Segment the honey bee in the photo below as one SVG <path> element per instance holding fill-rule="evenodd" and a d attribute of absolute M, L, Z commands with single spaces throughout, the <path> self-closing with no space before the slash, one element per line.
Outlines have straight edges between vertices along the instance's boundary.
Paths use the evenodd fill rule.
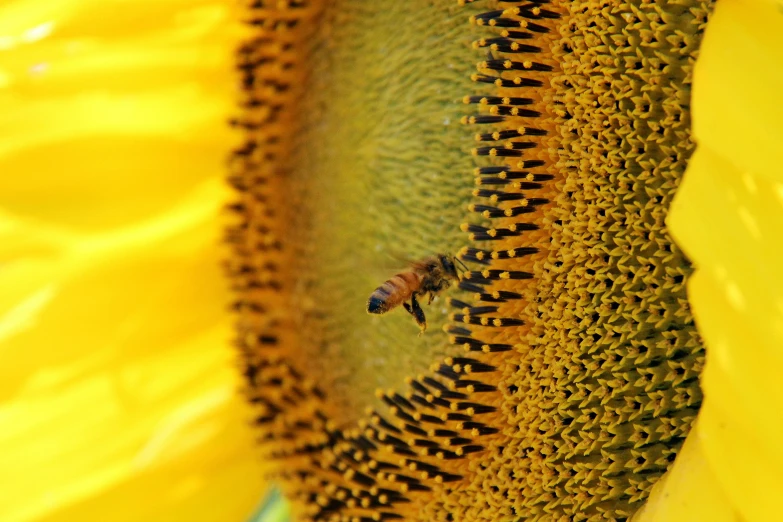
<path fill-rule="evenodd" d="M 402 304 L 406 311 L 412 315 L 420 329 L 419 336 L 426 330 L 427 326 L 425 315 L 417 299 L 428 295 L 428 304 L 430 304 L 436 295 L 450 286 L 453 281 L 460 281 L 456 263 L 466 268 L 457 258 L 448 254 L 438 254 L 410 264 L 410 270 L 398 274 L 385 282 L 372 293 L 367 302 L 367 312 L 373 314 L 383 314 Z"/>

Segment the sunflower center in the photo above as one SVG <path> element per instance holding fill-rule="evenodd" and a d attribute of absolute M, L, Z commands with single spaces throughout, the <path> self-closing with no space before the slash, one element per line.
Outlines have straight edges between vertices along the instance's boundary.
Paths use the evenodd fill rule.
<path fill-rule="evenodd" d="M 368 2 L 361 0 L 338 0 L 329 7 L 313 44 L 307 92 L 298 109 L 301 119 L 290 189 L 292 243 L 297 245 L 298 280 L 292 309 L 299 311 L 298 328 L 311 370 L 341 405 L 346 422 L 375 401 L 375 388 L 403 387 L 403 377 L 425 370 L 431 362 L 453 351 L 441 329 L 447 318 L 445 293 L 430 305 L 422 303 L 429 329 L 421 338 L 413 318 L 400 307 L 379 317 L 366 314 L 366 302 L 372 291 L 396 273 L 407 270 L 406 262 L 437 253 L 456 253 L 465 242 L 465 235 L 459 228 L 471 197 L 473 162 L 470 155 L 472 130 L 459 122 L 471 110 L 461 100 L 474 86 L 469 78 L 477 57 L 470 43 L 477 37 L 466 22 L 471 12 L 449 0 L 429 2 Z"/>

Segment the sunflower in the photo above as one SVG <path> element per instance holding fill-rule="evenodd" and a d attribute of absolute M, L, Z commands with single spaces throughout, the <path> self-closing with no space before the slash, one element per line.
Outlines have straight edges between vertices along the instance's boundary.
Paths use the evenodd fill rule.
<path fill-rule="evenodd" d="M 253 437 L 242 428 L 250 413 L 233 394 L 237 381 L 225 343 L 231 334 L 216 244 L 220 203 L 229 198 L 219 182 L 222 153 L 232 139 L 221 124 L 232 103 L 228 50 L 238 38 L 234 13 L 217 1 L 163 2 L 135 6 L 73 1 L 39 4 L 24 0 L 0 8 L 0 94 L 7 119 L 0 179 L 3 285 L 0 334 L 6 369 L 2 410 L 2 520 L 243 520 L 263 494 L 262 469 L 283 485 L 300 519 L 543 520 L 671 520 L 769 520 L 777 515 L 779 404 L 774 378 L 783 322 L 775 267 L 781 242 L 781 172 L 774 155 L 783 141 L 782 112 L 775 99 L 783 89 L 783 5 L 769 0 L 722 0 L 712 13 L 712 2 L 443 2 L 254 2 L 241 16 L 253 30 L 237 54 L 243 91 L 240 111 L 231 122 L 247 136 L 229 163 L 229 183 L 240 192 L 225 238 L 234 248 L 227 266 L 234 287 L 245 388 L 266 462 L 258 464 Z M 364 314 L 364 300 L 392 272 L 378 269 L 400 254 L 415 258 L 448 250 L 470 266 L 461 284 L 424 309 L 431 329 L 419 339 L 414 321 L 401 310 L 375 319 Z"/>
<path fill-rule="evenodd" d="M 221 206 L 228 196 L 223 180 L 225 156 L 234 139 L 225 122 L 233 104 L 232 50 L 241 34 L 235 13 L 217 1 L 171 1 L 138 4 L 79 1 L 41 2 L 22 0 L 0 6 L 0 100 L 3 116 L 0 158 L 0 336 L 4 374 L 0 386 L 0 517 L 3 521 L 126 520 L 190 521 L 245 520 L 264 496 L 263 465 L 254 455 L 254 436 L 248 429 L 249 411 L 237 392 L 240 382 L 230 345 L 231 325 L 227 312 L 228 290 L 220 270 Z"/>
<path fill-rule="evenodd" d="M 658 486 L 642 517 L 693 516 L 706 511 L 760 520 L 774 512 L 775 478 L 752 473 L 775 446 L 748 444 L 742 475 L 730 475 L 739 460 L 724 458 L 751 436 L 748 430 L 727 431 L 726 404 L 737 426 L 751 425 L 772 436 L 779 416 L 764 414 L 770 390 L 752 380 L 764 367 L 750 356 L 739 378 L 732 354 L 741 337 L 772 348 L 754 329 L 774 325 L 776 287 L 751 308 L 762 277 L 744 269 L 776 235 L 772 213 L 780 213 L 770 153 L 781 143 L 779 109 L 766 113 L 756 88 L 773 97 L 780 84 L 780 11 L 773 2 L 723 2 L 712 23 L 713 2 L 589 1 L 406 2 L 386 3 L 337 0 L 330 2 L 255 2 L 245 16 L 256 32 L 237 52 L 244 92 L 237 124 L 247 141 L 233 155 L 229 180 L 237 190 L 236 220 L 226 231 L 235 253 L 229 266 L 239 314 L 237 344 L 245 361 L 248 399 L 256 406 L 261 441 L 301 520 L 629 520 Z M 383 279 L 374 270 L 401 252 L 414 259 L 435 253 L 456 253 L 470 267 L 449 294 L 425 309 L 431 332 L 417 339 L 415 323 L 403 312 L 373 319 L 364 314 L 364 301 Z M 697 151 L 691 128 L 691 86 L 705 28 L 717 26 L 702 63 L 704 122 L 694 128 L 706 145 Z M 690 286 L 707 341 L 723 362 L 704 371 L 705 351 L 685 290 Z M 698 271 L 670 236 L 668 212 L 689 162 L 694 173 L 685 183 L 670 221 Z M 727 229 L 757 240 L 739 253 L 722 238 Z M 720 304 L 725 297 L 746 317 L 734 318 Z M 728 229 L 707 225 L 708 208 Z M 710 398 L 692 431 L 703 402 L 701 375 Z M 760 121 L 759 133 L 733 134 Z M 732 74 L 726 64 L 743 64 L 744 75 Z M 763 18 L 764 38 L 749 29 Z M 727 173 L 717 189 L 714 172 Z M 747 201 L 736 192 L 744 182 Z M 735 127 L 722 120 L 728 110 Z"/>

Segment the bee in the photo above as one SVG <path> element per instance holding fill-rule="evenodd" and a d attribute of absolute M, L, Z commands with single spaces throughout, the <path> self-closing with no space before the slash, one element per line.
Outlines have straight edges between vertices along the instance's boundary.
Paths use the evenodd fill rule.
<path fill-rule="evenodd" d="M 426 330 L 427 326 L 425 315 L 417 299 L 427 296 L 429 305 L 437 294 L 451 286 L 452 282 L 461 280 L 457 268 L 457 263 L 466 268 L 457 258 L 448 254 L 437 254 L 415 262 L 410 263 L 410 270 L 398 274 L 385 282 L 372 293 L 367 302 L 367 312 L 373 314 L 383 314 L 402 304 L 406 311 L 412 315 L 420 329 L 419 336 Z"/>

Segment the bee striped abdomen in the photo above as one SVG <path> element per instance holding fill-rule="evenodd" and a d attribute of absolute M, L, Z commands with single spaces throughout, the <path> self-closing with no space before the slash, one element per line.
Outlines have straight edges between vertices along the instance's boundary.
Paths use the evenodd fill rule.
<path fill-rule="evenodd" d="M 367 307 L 367 312 L 375 314 L 382 314 L 394 308 L 410 298 L 413 293 L 418 289 L 421 283 L 421 276 L 412 272 L 406 272 L 397 275 L 386 281 L 373 292 L 368 300 Z"/>

